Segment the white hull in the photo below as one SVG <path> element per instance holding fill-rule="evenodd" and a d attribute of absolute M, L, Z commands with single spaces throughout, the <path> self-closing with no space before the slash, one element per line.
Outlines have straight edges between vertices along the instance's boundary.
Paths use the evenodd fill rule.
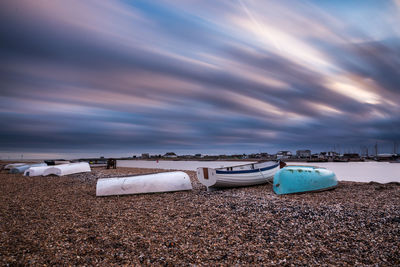
<path fill-rule="evenodd" d="M 188 190 L 192 190 L 192 187 L 189 176 L 185 173 L 180 171 L 175 172 L 159 173 L 154 174 L 117 178 L 112 178 L 98 179 L 96 189 L 96 196 L 106 196 L 117 195 L 136 194 L 147 193 L 166 192 Z"/>
<path fill-rule="evenodd" d="M 53 166 L 43 171 L 43 176 L 51 175 L 51 174 L 55 175 L 60 176 L 78 173 L 87 172 L 91 172 L 90 165 L 86 162 L 82 162 L 78 163 L 74 163 L 58 165 Z"/>
<path fill-rule="evenodd" d="M 32 167 L 44 167 L 48 165 L 45 163 L 39 163 L 37 164 L 26 164 L 21 166 L 17 166 L 10 169 L 9 173 L 15 174 L 18 173 L 24 173 L 25 171 L 26 170 Z"/>
<path fill-rule="evenodd" d="M 26 163 L 11 163 L 13 164 L 9 164 L 4 167 L 5 170 L 9 170 L 15 167 L 26 165 Z"/>
<path fill-rule="evenodd" d="M 40 167 L 31 167 L 24 172 L 24 176 L 39 176 L 43 175 L 46 170 L 50 168 L 52 168 L 52 166 L 44 166 Z"/>
<path fill-rule="evenodd" d="M 233 187 L 248 186 L 262 184 L 266 183 L 273 180 L 274 174 L 278 171 L 280 167 L 278 162 L 266 162 L 262 163 L 248 164 L 244 165 L 225 168 L 214 169 L 212 168 L 197 168 L 197 177 L 200 182 L 207 187 L 208 190 L 215 188 L 224 188 Z"/>

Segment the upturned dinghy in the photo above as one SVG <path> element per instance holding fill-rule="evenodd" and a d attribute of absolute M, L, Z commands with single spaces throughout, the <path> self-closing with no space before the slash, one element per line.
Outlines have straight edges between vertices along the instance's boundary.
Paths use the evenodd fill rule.
<path fill-rule="evenodd" d="M 104 196 L 119 195 L 148 193 L 165 192 L 188 190 L 192 190 L 192 185 L 189 176 L 184 172 L 176 171 L 174 172 L 168 172 L 134 176 L 118 178 L 110 178 L 98 179 L 96 189 L 96 196 Z"/>
<path fill-rule="evenodd" d="M 43 171 L 43 176 L 51 175 L 51 174 L 55 175 L 60 176 L 78 173 L 87 172 L 91 172 L 91 168 L 87 162 L 78 162 L 80 163 L 75 163 L 56 165 Z"/>
<path fill-rule="evenodd" d="M 276 173 L 274 177 L 273 188 L 274 192 L 279 195 L 284 194 L 300 193 L 304 192 L 321 191 L 331 189 L 337 186 L 338 182 L 335 174 L 330 170 L 324 168 L 309 166 L 287 166 Z"/>
<path fill-rule="evenodd" d="M 248 186 L 262 184 L 272 181 L 274 174 L 279 170 L 280 166 L 280 161 L 268 161 L 266 162 L 252 163 L 248 164 L 229 167 L 219 168 L 197 168 L 197 177 L 200 182 L 207 187 L 208 191 L 220 188 L 238 187 L 243 186 Z"/>
<path fill-rule="evenodd" d="M 31 167 L 24 171 L 24 176 L 39 176 L 43 175 L 46 170 L 53 167 L 54 166 L 40 166 L 38 167 Z"/>
<path fill-rule="evenodd" d="M 23 172 L 31 167 L 40 167 L 47 166 L 47 164 L 45 163 L 40 163 L 38 164 L 28 164 L 14 167 L 10 169 L 9 173 L 13 174 L 20 173 L 25 173 Z"/>
<path fill-rule="evenodd" d="M 9 170 L 15 167 L 26 165 L 26 163 L 10 163 L 12 164 L 7 164 L 4 168 L 5 170 Z"/>

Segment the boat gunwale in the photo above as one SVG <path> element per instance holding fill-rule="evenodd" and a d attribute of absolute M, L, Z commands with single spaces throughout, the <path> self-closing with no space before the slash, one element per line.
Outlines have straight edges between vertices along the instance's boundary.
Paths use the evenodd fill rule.
<path fill-rule="evenodd" d="M 286 168 L 295 167 L 304 167 L 308 168 L 309 166 L 309 168 L 318 169 L 328 169 L 325 167 L 316 166 L 310 165 L 287 165 L 282 169 Z"/>
<path fill-rule="evenodd" d="M 155 172 L 140 174 L 134 174 L 127 176 L 126 175 L 122 176 L 105 177 L 98 178 L 98 180 L 103 179 L 116 179 L 131 178 L 135 178 L 139 176 L 148 176 L 156 174 L 163 174 L 175 172 L 181 172 L 185 173 L 187 172 L 178 170 L 170 171 L 166 170 L 166 171 L 159 172 Z"/>
<path fill-rule="evenodd" d="M 275 162 L 277 163 L 281 161 L 279 160 L 268 160 L 264 161 L 258 161 L 254 163 L 249 163 L 237 165 L 226 167 L 212 168 L 208 168 L 211 169 L 220 170 L 220 169 L 239 167 L 245 166 L 253 164 L 257 164 L 271 162 Z"/>
<path fill-rule="evenodd" d="M 217 176 L 219 174 L 240 174 L 257 172 L 261 172 L 273 169 L 280 166 L 280 162 L 278 161 L 273 165 L 262 168 L 253 169 L 245 170 L 240 170 L 224 171 L 220 169 L 231 168 L 232 168 L 250 165 L 255 163 L 241 165 L 226 167 L 216 169 L 215 168 Z M 263 162 L 258 162 L 261 163 L 265 163 Z M 267 160 L 266 162 L 268 162 Z"/>

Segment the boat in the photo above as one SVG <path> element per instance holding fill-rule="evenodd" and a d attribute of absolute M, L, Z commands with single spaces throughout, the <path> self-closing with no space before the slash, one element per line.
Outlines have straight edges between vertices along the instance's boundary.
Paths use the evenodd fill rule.
<path fill-rule="evenodd" d="M 72 174 L 86 172 L 91 172 L 91 168 L 87 162 L 79 162 L 77 163 L 73 163 L 57 165 L 52 166 L 52 167 L 45 170 L 44 171 L 42 175 L 45 176 L 49 175 L 53 175 L 62 176 Z"/>
<path fill-rule="evenodd" d="M 38 164 L 27 164 L 19 166 L 14 167 L 10 169 L 9 173 L 13 174 L 20 173 L 25 173 L 23 172 L 31 167 L 36 167 L 47 166 L 47 164 L 45 163 L 40 163 Z"/>
<path fill-rule="evenodd" d="M 39 176 L 43 175 L 46 170 L 53 167 L 54 166 L 40 166 L 38 167 L 31 167 L 24 171 L 24 176 Z"/>
<path fill-rule="evenodd" d="M 12 164 L 7 164 L 4 168 L 5 170 L 9 170 L 15 167 L 26 165 L 26 163 L 10 163 Z"/>
<path fill-rule="evenodd" d="M 273 189 L 275 193 L 279 195 L 284 194 L 301 193 L 305 192 L 320 191 L 331 189 L 336 187 L 338 183 L 335 173 L 325 168 L 310 166 L 288 166 L 283 168 L 276 173 L 273 180 Z"/>
<path fill-rule="evenodd" d="M 219 188 L 225 188 L 247 186 L 262 184 L 272 181 L 274 174 L 279 170 L 281 161 L 264 161 L 266 162 L 250 163 L 248 164 L 235 166 L 218 168 L 209 168 L 203 167 L 197 168 L 197 177 L 200 182 L 207 187 L 207 190 L 210 191 Z"/>
<path fill-rule="evenodd" d="M 167 192 L 187 190 L 192 190 L 192 185 L 189 176 L 185 172 L 179 171 L 175 171 L 173 172 L 158 173 L 134 176 L 117 178 L 106 178 L 98 179 L 96 189 L 96 196 L 107 196 L 118 195 L 137 194 L 148 193 Z"/>
<path fill-rule="evenodd" d="M 45 160 L 45 163 L 47 163 L 47 165 L 51 166 L 55 165 L 66 164 L 72 163 L 70 161 L 62 160 Z"/>

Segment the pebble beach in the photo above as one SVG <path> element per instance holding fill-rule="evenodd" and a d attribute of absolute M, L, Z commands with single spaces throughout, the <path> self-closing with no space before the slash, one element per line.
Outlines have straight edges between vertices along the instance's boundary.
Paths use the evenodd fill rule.
<path fill-rule="evenodd" d="M 97 178 L 116 177 L 157 172 L 163 170 L 132 168 L 107 169 L 94 167 L 91 172 L 58 177 L 25 177 L 20 174 L 8 174 L 4 169 L 0 173 L 0 265 L 96 265 L 100 266 L 117 265 L 246 265 L 286 266 L 317 265 L 368 265 L 391 266 L 400 265 L 400 183 L 372 183 L 340 182 L 336 189 L 324 192 L 278 196 L 273 193 L 271 184 L 207 192 L 205 187 L 198 182 L 194 171 L 188 171 L 194 190 L 169 193 L 100 197 L 95 196 Z"/>

